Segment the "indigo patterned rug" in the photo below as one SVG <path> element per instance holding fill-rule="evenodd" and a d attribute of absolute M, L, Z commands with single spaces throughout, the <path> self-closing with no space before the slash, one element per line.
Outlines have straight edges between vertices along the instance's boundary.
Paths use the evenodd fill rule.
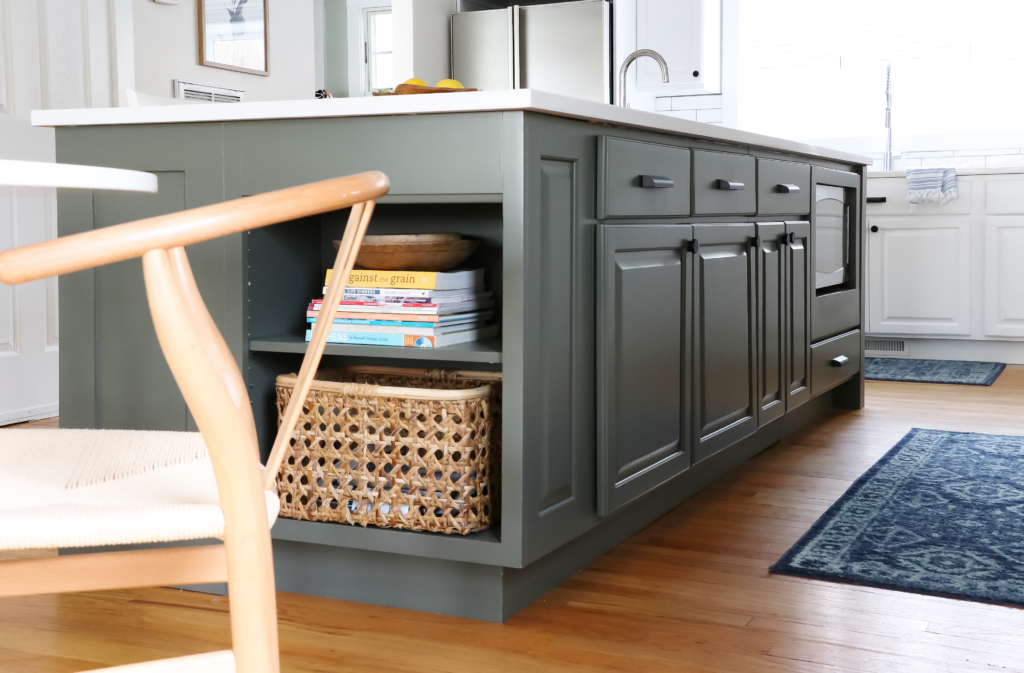
<path fill-rule="evenodd" d="M 974 385 L 991 386 L 1006 367 L 1004 363 L 957 361 L 866 357 L 865 362 L 865 378 L 871 380 Z"/>
<path fill-rule="evenodd" d="M 914 429 L 861 477 L 770 570 L 777 573 L 1005 605 L 1024 607 L 1024 437 Z"/>

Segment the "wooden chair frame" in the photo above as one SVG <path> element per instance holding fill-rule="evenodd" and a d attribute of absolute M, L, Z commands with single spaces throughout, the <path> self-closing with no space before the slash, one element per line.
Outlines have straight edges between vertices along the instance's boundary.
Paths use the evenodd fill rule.
<path fill-rule="evenodd" d="M 249 398 L 240 371 L 199 294 L 183 246 L 344 208 L 352 208 L 324 303 L 325 312 L 338 306 L 377 200 L 389 190 L 389 179 L 380 172 L 367 172 L 78 234 L 0 253 L 0 283 L 16 284 L 141 257 L 148 299 L 160 346 L 207 446 L 213 467 L 225 521 L 223 545 L 102 553 L 0 563 L 0 596 L 8 596 L 168 585 L 227 582 L 229 586 L 232 647 L 236 669 L 241 673 L 279 673 L 279 658 L 273 562 L 264 491 L 277 492 L 275 478 L 323 352 L 332 321 L 317 321 L 293 394 L 266 466 L 261 475 L 257 437 Z M 150 670 L 132 666 L 121 670 Z"/>

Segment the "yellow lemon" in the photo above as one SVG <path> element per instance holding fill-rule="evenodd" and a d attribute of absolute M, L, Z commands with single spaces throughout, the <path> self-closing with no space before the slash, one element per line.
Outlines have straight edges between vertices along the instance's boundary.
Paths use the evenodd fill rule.
<path fill-rule="evenodd" d="M 435 87 L 444 88 L 461 89 L 465 87 L 458 81 L 453 79 L 444 79 L 437 83 Z"/>
<path fill-rule="evenodd" d="M 424 86 L 426 86 L 426 82 L 420 79 L 414 78 L 405 81 L 405 84 Z"/>

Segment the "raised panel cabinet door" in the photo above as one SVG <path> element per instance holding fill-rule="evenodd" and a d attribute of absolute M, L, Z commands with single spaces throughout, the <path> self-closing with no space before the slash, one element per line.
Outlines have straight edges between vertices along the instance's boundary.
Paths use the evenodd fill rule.
<path fill-rule="evenodd" d="M 684 225 L 601 226 L 598 237 L 597 352 L 598 441 L 597 445 L 598 515 L 609 514 L 689 468 L 690 456 L 687 428 L 686 337 L 689 327 L 689 243 L 692 228 Z"/>
<path fill-rule="evenodd" d="M 966 215 L 923 215 L 868 217 L 869 275 L 869 330 L 870 334 L 968 336 L 971 332 L 971 217 Z"/>
<path fill-rule="evenodd" d="M 786 235 L 785 254 L 785 306 L 786 335 L 784 361 L 786 411 L 794 409 L 810 399 L 811 384 L 810 335 L 810 291 L 813 274 L 810 253 L 810 223 L 805 221 L 785 223 Z"/>
<path fill-rule="evenodd" d="M 1020 263 L 1024 256 L 1024 215 L 991 215 L 984 218 L 986 239 L 984 269 L 985 297 L 984 313 L 985 335 L 992 337 L 1024 337 L 1024 266 Z"/>
<path fill-rule="evenodd" d="M 756 302 L 754 257 L 756 228 L 754 224 L 704 224 L 692 226 L 696 253 L 694 257 L 694 363 L 694 463 L 702 460 L 754 432 L 757 426 L 756 377 Z"/>
<path fill-rule="evenodd" d="M 756 225 L 757 328 L 757 367 L 758 423 L 759 427 L 782 416 L 785 411 L 785 397 L 784 366 L 785 320 L 784 290 L 786 285 L 785 272 L 785 223 L 760 223 Z"/>

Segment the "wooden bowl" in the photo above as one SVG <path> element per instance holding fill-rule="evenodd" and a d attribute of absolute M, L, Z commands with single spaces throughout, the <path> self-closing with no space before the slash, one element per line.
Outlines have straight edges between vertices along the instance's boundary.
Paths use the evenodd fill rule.
<path fill-rule="evenodd" d="M 462 235 L 458 233 L 443 233 L 439 234 L 388 235 L 364 236 L 363 245 L 399 244 L 402 243 L 418 243 L 452 241 L 457 241 L 462 239 Z M 340 241 L 335 241 L 335 249 L 340 248 Z"/>
<path fill-rule="evenodd" d="M 377 237 L 365 236 L 355 263 L 362 268 L 378 270 L 425 271 L 443 272 L 456 267 L 468 258 L 479 246 L 479 241 L 462 239 L 377 242 L 370 239 L 414 238 L 412 237 Z M 340 241 L 334 241 L 335 248 L 340 247 Z"/>

